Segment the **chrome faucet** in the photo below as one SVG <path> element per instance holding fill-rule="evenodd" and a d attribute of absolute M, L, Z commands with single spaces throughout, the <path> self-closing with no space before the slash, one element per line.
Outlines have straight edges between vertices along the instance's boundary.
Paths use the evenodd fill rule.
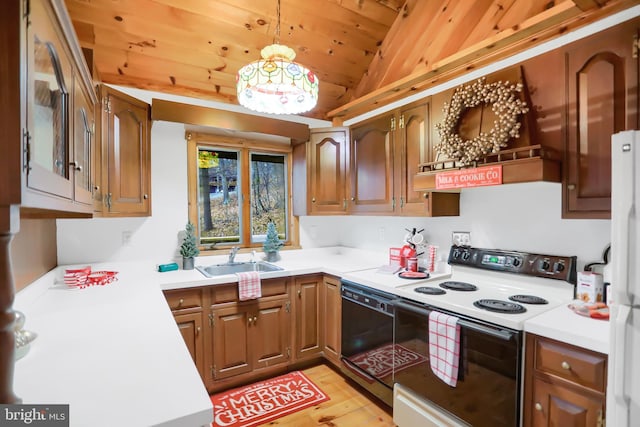
<path fill-rule="evenodd" d="M 229 254 L 229 258 L 228 263 L 230 264 L 234 263 L 235 257 L 240 248 L 237 246 L 233 246 L 235 247 L 232 247 Z"/>

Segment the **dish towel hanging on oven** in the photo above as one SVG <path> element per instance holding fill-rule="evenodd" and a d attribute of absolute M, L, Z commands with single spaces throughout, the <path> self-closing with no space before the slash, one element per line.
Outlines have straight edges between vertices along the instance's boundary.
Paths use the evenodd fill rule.
<path fill-rule="evenodd" d="M 248 272 L 242 272 L 236 273 L 238 280 L 238 284 L 239 300 L 242 301 L 254 299 L 261 297 L 261 283 L 259 273 L 256 271 L 252 271 Z"/>
<path fill-rule="evenodd" d="M 435 311 L 431 311 L 429 315 L 429 351 L 431 368 L 435 375 L 448 385 L 455 387 L 457 383 L 460 357 L 460 328 L 457 317 Z"/>

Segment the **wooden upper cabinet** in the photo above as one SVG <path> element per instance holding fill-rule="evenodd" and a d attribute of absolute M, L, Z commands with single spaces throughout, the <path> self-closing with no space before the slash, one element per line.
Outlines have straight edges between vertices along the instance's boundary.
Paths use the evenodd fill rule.
<path fill-rule="evenodd" d="M 23 125 L 23 168 L 26 187 L 23 192 L 22 211 L 27 214 L 31 208 L 38 210 L 40 215 L 46 215 L 44 211 L 51 211 L 51 216 L 91 216 L 93 178 L 92 167 L 94 107 L 97 101 L 86 64 L 74 35 L 70 20 L 60 2 L 56 0 L 32 0 L 24 14 L 24 22 L 26 38 L 24 59 L 25 81 L 25 121 Z"/>
<path fill-rule="evenodd" d="M 566 104 L 568 109 L 567 144 L 565 152 L 565 174 L 563 184 L 563 218 L 610 218 L 611 200 L 611 135 L 624 130 L 638 129 L 638 59 L 633 57 L 633 47 L 640 25 L 640 20 L 636 19 L 570 45 L 565 53 L 567 67 L 568 97 Z"/>
<path fill-rule="evenodd" d="M 346 213 L 346 185 L 348 134 L 348 128 L 333 128 L 329 129 L 312 129 L 309 144 L 310 172 L 309 170 L 310 213 L 314 214 L 335 213 Z"/>
<path fill-rule="evenodd" d="M 394 191 L 393 187 L 394 171 L 394 132 L 396 117 L 392 113 L 370 120 L 351 128 L 349 195 L 348 205 L 349 212 L 359 214 L 365 213 L 384 214 L 392 214 L 394 210 Z"/>
<path fill-rule="evenodd" d="M 96 210 L 107 216 L 151 216 L 151 209 L 150 112 L 150 106 L 144 102 L 103 85 L 101 89 L 102 111 L 101 129 L 102 143 L 100 156 L 101 160 L 101 188 L 96 191 Z"/>
<path fill-rule="evenodd" d="M 398 126 L 398 136 L 394 152 L 395 163 L 394 168 L 394 179 L 395 193 L 400 197 L 396 202 L 396 212 L 402 215 L 425 215 L 425 193 L 421 191 L 414 191 L 413 179 L 419 171 L 417 164 L 431 161 L 431 150 L 429 138 L 429 102 L 414 106 L 409 106 L 399 111 Z"/>

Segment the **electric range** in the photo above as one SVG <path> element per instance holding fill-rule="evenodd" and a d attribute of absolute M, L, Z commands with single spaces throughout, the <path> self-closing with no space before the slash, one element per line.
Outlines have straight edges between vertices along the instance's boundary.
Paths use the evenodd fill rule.
<path fill-rule="evenodd" d="M 524 252 L 452 246 L 450 250 L 447 269 L 444 273 L 432 274 L 429 278 L 418 280 L 404 279 L 396 275 L 382 274 L 375 269 L 359 271 L 344 275 L 344 279 L 393 294 L 455 315 L 461 315 L 520 331 L 524 329 L 524 321 L 570 301 L 574 298 L 576 275 L 576 257 L 534 254 Z M 474 290 L 447 289 L 447 284 L 452 282 L 473 285 Z M 520 300 L 520 296 L 533 297 L 534 301 Z M 489 308 L 484 308 L 480 302 L 489 304 Z M 513 308 L 515 312 L 504 312 Z"/>

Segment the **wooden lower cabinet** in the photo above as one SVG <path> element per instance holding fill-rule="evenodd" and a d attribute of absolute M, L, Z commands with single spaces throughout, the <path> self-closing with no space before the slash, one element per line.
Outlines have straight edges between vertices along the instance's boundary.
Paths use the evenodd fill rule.
<path fill-rule="evenodd" d="M 202 312 L 195 312 L 197 313 L 176 314 L 174 315 L 175 321 L 196 366 L 201 377 L 203 379 L 205 375 L 204 346 L 202 322 Z"/>
<path fill-rule="evenodd" d="M 262 281 L 262 298 L 249 301 L 238 301 L 237 283 L 220 284 L 195 288 L 169 290 L 164 293 L 182 336 L 207 389 L 214 392 L 270 375 L 298 363 L 306 363 L 324 358 L 336 366 L 340 365 L 341 321 L 341 307 L 340 278 L 331 275 L 312 274 L 286 278 L 267 279 Z"/>
<path fill-rule="evenodd" d="M 322 349 L 321 342 L 321 307 L 320 302 L 321 292 L 321 288 L 323 284 L 323 275 L 313 275 L 309 276 L 303 276 L 295 278 L 295 299 L 294 347 L 296 360 L 303 360 L 321 356 Z"/>
<path fill-rule="evenodd" d="M 605 418 L 605 396 L 607 356 L 602 354 L 547 338 L 529 334 L 526 339 L 525 394 L 524 398 L 523 423 L 524 427 L 565 426 L 583 427 L 592 426 L 603 426 Z"/>
<path fill-rule="evenodd" d="M 254 302 L 236 303 L 224 307 L 212 309 L 212 346 L 211 351 L 213 355 L 212 377 L 215 381 L 250 372 L 259 369 L 288 363 L 290 356 L 289 326 L 290 322 L 290 303 L 287 297 L 275 299 L 260 299 Z"/>
<path fill-rule="evenodd" d="M 321 303 L 323 323 L 323 329 L 322 350 L 325 358 L 336 366 L 340 364 L 341 344 L 341 287 L 340 278 L 333 276 L 326 275 L 323 280 L 321 298 Z"/>

